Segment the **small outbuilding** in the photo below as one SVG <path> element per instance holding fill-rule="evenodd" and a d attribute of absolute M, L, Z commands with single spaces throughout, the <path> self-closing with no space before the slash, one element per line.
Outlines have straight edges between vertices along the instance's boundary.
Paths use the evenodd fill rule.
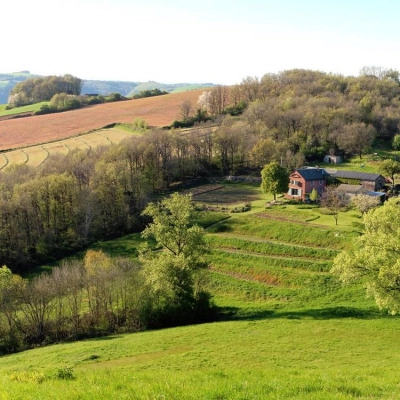
<path fill-rule="evenodd" d="M 361 185 L 345 184 L 341 184 L 337 186 L 336 190 L 341 193 L 348 195 L 350 197 L 354 196 L 358 194 L 366 194 L 368 191 L 365 187 Z"/>
<path fill-rule="evenodd" d="M 346 183 L 350 185 L 362 185 L 366 189 L 370 191 L 378 191 L 382 189 L 386 184 L 386 179 L 382 175 L 374 173 L 368 173 L 353 171 L 326 169 L 326 171 L 330 177 L 334 178 L 337 183 Z"/>
<path fill-rule="evenodd" d="M 324 158 L 324 163 L 333 164 L 338 164 L 342 163 L 342 157 L 337 155 L 326 155 Z"/>

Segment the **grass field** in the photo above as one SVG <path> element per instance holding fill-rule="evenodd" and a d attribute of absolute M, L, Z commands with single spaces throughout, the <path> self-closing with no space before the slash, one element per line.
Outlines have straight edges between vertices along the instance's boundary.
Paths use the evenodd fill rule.
<path fill-rule="evenodd" d="M 334 254 L 351 245 L 351 239 L 360 234 L 360 219 L 357 212 L 340 213 L 338 227 L 334 223 L 334 218 L 321 212 L 318 208 L 287 205 L 271 208 L 263 206 L 270 197 L 260 193 L 256 186 L 220 184 L 221 188 L 205 188 L 194 197 L 198 204 L 221 207 L 217 212 L 200 212 L 197 220 L 207 227 L 207 239 L 214 250 L 209 260 L 208 287 L 216 303 L 226 311 L 220 322 L 131 334 L 124 334 L 66 344 L 60 344 L 3 357 L 0 363 L 0 399 L 11 399 L 273 399 L 396 399 L 400 397 L 400 378 L 397 371 L 400 367 L 398 334 L 400 319 L 379 311 L 372 299 L 367 299 L 361 286 L 344 287 L 329 272 Z M 95 248 L 135 258 L 140 240 L 139 235 L 130 235 L 115 241 L 97 243 Z M 251 212 L 231 213 L 232 208 L 244 202 L 251 202 Z"/>
<path fill-rule="evenodd" d="M 36 111 L 39 111 L 43 105 L 47 105 L 50 103 L 48 102 L 39 102 L 41 103 L 37 103 L 30 105 L 8 109 L 6 109 L 7 105 L 8 104 L 4 104 L 0 105 L 0 120 L 4 117 L 11 116 L 17 114 L 32 113 Z"/>

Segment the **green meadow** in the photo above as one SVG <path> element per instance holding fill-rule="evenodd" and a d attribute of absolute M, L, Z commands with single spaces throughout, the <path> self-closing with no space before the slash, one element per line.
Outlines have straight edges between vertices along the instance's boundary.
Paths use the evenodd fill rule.
<path fill-rule="evenodd" d="M 199 212 L 197 222 L 206 227 L 207 240 L 212 250 L 208 260 L 210 267 L 204 278 L 204 284 L 213 296 L 213 300 L 221 309 L 220 320 L 211 323 L 129 334 L 125 333 L 72 343 L 63 343 L 34 349 L 0 358 L 0 399 L 209 399 L 213 400 L 250 399 L 400 399 L 400 343 L 398 339 L 400 319 L 379 310 L 360 285 L 344 286 L 330 272 L 333 257 L 339 252 L 352 246 L 352 239 L 361 234 L 363 227 L 359 213 L 354 210 L 340 213 L 337 227 L 332 215 L 317 207 L 287 204 L 266 208 L 270 197 L 262 194 L 255 185 L 221 184 L 222 188 L 194 197 L 200 208 L 217 210 Z M 97 243 L 93 248 L 105 250 L 110 254 L 136 257 L 142 239 L 135 233 L 114 241 Z M 245 203 L 250 203 L 251 211 L 235 212 Z"/>
<path fill-rule="evenodd" d="M 0 116 L 5 116 L 17 114 L 22 113 L 39 111 L 43 105 L 47 105 L 50 103 L 47 101 L 43 102 L 41 102 L 29 105 L 7 109 L 7 104 L 0 104 Z"/>

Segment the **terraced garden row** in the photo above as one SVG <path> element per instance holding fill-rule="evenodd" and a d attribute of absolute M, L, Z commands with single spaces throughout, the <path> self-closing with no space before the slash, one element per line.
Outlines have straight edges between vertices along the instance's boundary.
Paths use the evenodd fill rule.
<path fill-rule="evenodd" d="M 210 264 L 211 284 L 210 290 L 217 299 L 230 297 L 245 302 L 265 302 L 277 307 L 297 307 L 306 301 L 312 307 L 318 307 L 322 304 L 327 305 L 332 297 L 346 297 L 346 290 L 330 272 L 334 258 L 340 250 L 351 245 L 351 239 L 356 233 L 352 231 L 339 232 L 328 226 L 305 223 L 301 218 L 302 212 L 288 222 L 267 218 L 258 213 L 230 217 L 208 228 L 207 240 L 212 248 L 212 255 L 209 260 Z M 286 215 L 296 214 L 296 208 L 292 207 Z M 363 302 L 361 290 L 357 296 Z M 309 217 L 313 210 L 307 210 Z"/>

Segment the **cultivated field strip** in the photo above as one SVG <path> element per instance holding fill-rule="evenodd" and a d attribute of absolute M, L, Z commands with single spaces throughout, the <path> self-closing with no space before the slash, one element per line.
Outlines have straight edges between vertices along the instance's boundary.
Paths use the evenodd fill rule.
<path fill-rule="evenodd" d="M 254 277 L 247 277 L 231 271 L 225 272 L 215 269 L 215 267 L 211 267 L 209 273 L 213 276 L 210 280 L 210 291 L 215 294 L 222 293 L 224 298 L 231 298 L 235 300 L 240 299 L 249 301 L 259 300 L 264 301 L 274 299 L 283 300 L 296 295 L 298 289 L 296 288 L 285 287 L 274 285 L 273 283 L 267 284 L 264 282 L 255 281 Z"/>
<path fill-rule="evenodd" d="M 256 254 L 280 256 L 286 257 L 301 258 L 313 260 L 317 259 L 326 260 L 330 260 L 338 254 L 337 250 L 300 245 L 296 245 L 274 241 L 252 236 L 241 236 L 226 234 L 208 234 L 208 242 L 214 247 L 245 251 Z"/>
<path fill-rule="evenodd" d="M 0 153 L 0 170 L 6 167 L 7 166 L 9 161 L 7 157 L 3 152 L 1 155 Z"/>
<path fill-rule="evenodd" d="M 212 264 L 220 267 L 217 269 L 230 270 L 233 268 L 237 271 L 241 271 L 251 275 L 267 272 L 275 276 L 279 276 L 281 281 L 286 275 L 285 281 L 293 281 L 298 275 L 305 279 L 316 276 L 316 274 L 329 273 L 330 265 L 328 262 L 315 262 L 290 258 L 282 258 L 263 256 L 253 254 L 237 252 L 232 252 L 221 250 L 214 250 Z"/>
<path fill-rule="evenodd" d="M 355 232 L 343 232 L 339 234 L 334 230 L 321 225 L 303 223 L 293 220 L 287 221 L 283 221 L 260 217 L 256 215 L 252 215 L 247 218 L 240 219 L 231 219 L 220 223 L 213 232 L 228 232 L 241 238 L 249 236 L 260 239 L 289 244 L 317 248 L 317 249 L 342 250 L 351 245 L 352 238 L 356 236 Z"/>
<path fill-rule="evenodd" d="M 16 150 L 5 153 L 1 153 L 6 157 L 7 161 L 6 165 L 3 167 L 8 167 L 12 165 L 18 165 L 25 164 L 28 162 L 29 158 L 27 155 L 26 151 L 25 151 L 21 149 L 20 150 Z"/>
<path fill-rule="evenodd" d="M 235 217 L 214 224 L 207 235 L 207 240 L 212 250 L 212 256 L 209 260 L 213 283 L 212 289 L 216 295 L 220 293 L 238 297 L 245 301 L 252 300 L 269 301 L 275 299 L 294 299 L 300 296 L 306 298 L 313 292 L 329 296 L 325 292 L 332 284 L 326 285 L 334 278 L 330 272 L 334 257 L 338 254 L 340 246 L 338 242 L 332 241 L 332 246 L 326 246 L 326 239 L 333 232 L 322 227 L 308 226 L 301 220 L 303 213 L 299 213 L 291 222 L 266 219 L 256 214 L 247 218 Z M 297 236 L 295 243 L 284 240 L 295 232 Z M 312 215 L 309 209 L 308 214 Z"/>
<path fill-rule="evenodd" d="M 110 129 L 103 129 L 99 131 L 96 131 L 97 134 L 106 137 L 108 141 L 114 144 L 116 144 L 127 138 L 134 136 L 134 134 L 127 132 L 123 130 L 118 130 L 118 128 L 114 128 Z"/>
<path fill-rule="evenodd" d="M 88 132 L 93 132 L 116 123 L 123 123 L 130 124 L 137 118 L 143 119 L 151 127 L 163 127 L 171 124 L 179 113 L 183 102 L 187 101 L 195 103 L 203 90 L 199 89 L 178 93 L 118 102 L 100 104 L 71 111 L 21 118 L 9 119 L 0 122 L 0 135 L 1 139 L 0 150 L 14 149 L 62 140 L 68 137 L 73 137 Z"/>
<path fill-rule="evenodd" d="M 46 162 L 49 157 L 56 154 L 66 155 L 71 151 L 76 149 L 90 151 L 103 146 L 107 146 L 121 142 L 125 138 L 135 135 L 116 128 L 95 131 L 91 133 L 41 145 L 33 146 L 11 151 L 0 153 L 0 170 L 16 164 L 26 164 L 33 167 L 36 167 Z"/>

